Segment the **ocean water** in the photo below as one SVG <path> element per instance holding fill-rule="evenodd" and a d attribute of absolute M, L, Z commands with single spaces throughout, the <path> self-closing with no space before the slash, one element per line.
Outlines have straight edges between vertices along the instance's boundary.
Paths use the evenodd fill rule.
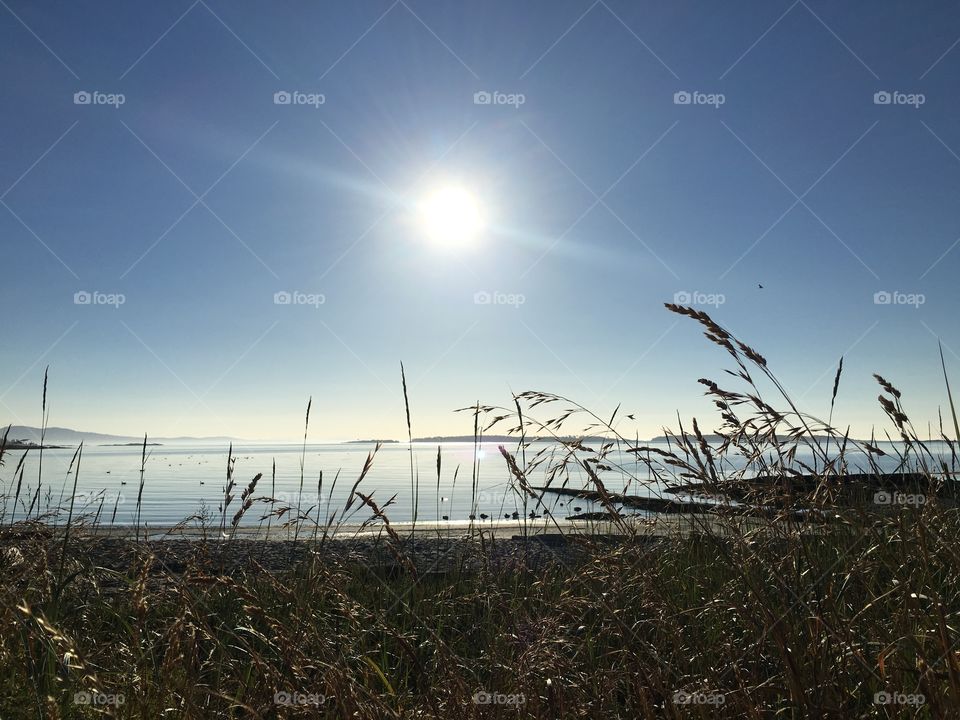
<path fill-rule="evenodd" d="M 300 490 L 302 446 L 293 444 L 234 445 L 234 499 L 228 510 L 228 521 L 239 507 L 239 495 L 254 476 L 263 473 L 253 497 L 274 497 L 278 506 L 298 506 L 315 518 L 318 508 L 321 520 L 342 508 L 373 447 L 373 443 L 308 445 L 303 456 L 303 486 Z M 473 507 L 473 443 L 443 443 L 440 449 L 441 464 L 439 490 L 437 476 L 437 444 L 413 443 L 414 472 L 419 476 L 418 520 L 435 521 L 446 515 L 452 520 L 466 520 L 472 511 L 502 518 L 505 513 L 524 512 L 522 502 L 508 486 L 510 475 L 495 443 L 482 443 L 478 449 L 479 470 Z M 140 521 L 155 525 L 171 525 L 197 513 L 204 505 L 218 526 L 226 479 L 228 445 L 148 445 Z M 141 447 L 85 446 L 80 464 L 74 512 L 95 513 L 102 502 L 101 521 L 109 523 L 116 502 L 116 524 L 132 524 L 135 520 L 141 460 Z M 356 490 L 372 497 L 394 522 L 412 521 L 413 509 L 409 447 L 405 444 L 386 444 L 376 453 L 371 469 Z M 74 449 L 48 449 L 43 452 L 42 487 L 39 502 L 43 510 L 69 507 L 74 476 L 68 473 Z M 27 454 L 17 516 L 22 518 L 37 487 L 39 453 L 33 449 Z M 0 472 L 0 493 L 4 494 L 6 521 L 10 519 L 15 489 L 13 473 L 23 451 L 11 452 Z M 257 524 L 271 506 L 258 501 L 242 520 L 243 525 Z M 352 522 L 363 522 L 372 514 L 356 500 Z M 585 511 L 594 509 L 590 502 L 577 500 L 574 504 Z M 551 503 L 562 514 L 569 498 L 558 498 L 564 506 Z M 535 473 L 530 479 L 533 484 L 544 479 Z M 322 471 L 322 487 L 317 488 Z"/>
<path fill-rule="evenodd" d="M 253 497 L 273 496 L 278 505 L 297 506 L 322 521 L 343 506 L 374 444 L 311 444 L 305 447 L 302 495 L 300 485 L 302 446 L 293 444 L 237 445 L 233 447 L 235 498 L 227 511 L 227 522 L 239 507 L 240 492 L 255 475 L 263 473 Z M 441 466 L 439 486 L 437 476 L 437 444 L 413 443 L 414 472 L 419 475 L 418 521 L 466 520 L 471 512 L 497 518 L 513 512 L 524 513 L 523 501 L 510 487 L 510 474 L 495 442 L 481 444 L 477 453 L 479 465 L 475 496 L 473 486 L 474 443 L 443 443 L 440 447 Z M 213 525 L 219 525 L 226 475 L 228 448 L 227 444 L 148 446 L 140 522 L 155 526 L 173 525 L 207 507 Z M 141 458 L 141 447 L 85 446 L 79 469 L 74 512 L 94 514 L 102 505 L 100 521 L 108 525 L 116 506 L 116 524 L 132 524 L 135 520 Z M 406 444 L 382 445 L 369 472 L 356 489 L 374 498 L 393 522 L 409 522 L 413 515 L 409 448 Z M 51 449 L 43 451 L 43 483 L 38 502 L 43 511 L 69 507 L 74 478 L 68 471 L 74 449 Z M 609 491 L 658 496 L 663 490 L 650 476 L 645 466 L 629 454 L 612 455 L 607 463 L 624 469 L 600 473 Z M 0 469 L 0 502 L 6 523 L 11 520 L 15 487 L 14 470 L 23 451 L 13 451 Z M 22 518 L 37 488 L 39 452 L 31 449 L 24 464 L 23 484 L 15 517 Z M 584 512 L 598 510 L 588 501 L 548 494 L 545 500 L 554 517 L 565 517 L 576 507 Z M 272 506 L 259 501 L 243 516 L 242 525 L 256 525 Z M 356 501 L 351 521 L 358 524 L 371 517 L 369 510 Z M 587 487 L 586 477 L 574 467 L 569 474 L 569 487 Z M 533 470 L 528 478 L 531 485 L 545 485 L 546 469 Z M 868 468 L 865 456 L 852 452 L 847 458 L 853 467 Z M 896 457 L 881 458 L 880 466 L 888 472 L 896 468 Z M 542 445 L 536 444 L 526 452 L 529 460 Z M 270 479 L 274 462 L 276 466 L 275 480 Z M 322 471 L 323 481 L 318 494 L 318 482 Z M 666 449 L 667 444 L 648 443 Z"/>

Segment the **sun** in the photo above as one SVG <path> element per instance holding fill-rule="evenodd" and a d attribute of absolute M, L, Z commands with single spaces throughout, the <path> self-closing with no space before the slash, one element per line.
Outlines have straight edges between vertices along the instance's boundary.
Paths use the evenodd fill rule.
<path fill-rule="evenodd" d="M 484 221 L 480 203 L 471 192 L 459 185 L 449 185 L 438 188 L 425 196 L 419 207 L 419 218 L 421 227 L 430 240 L 441 246 L 463 246 L 471 244 L 484 229 Z"/>

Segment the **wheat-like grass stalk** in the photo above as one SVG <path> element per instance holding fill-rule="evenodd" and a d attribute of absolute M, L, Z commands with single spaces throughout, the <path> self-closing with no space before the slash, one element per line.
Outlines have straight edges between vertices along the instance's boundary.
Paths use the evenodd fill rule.
<path fill-rule="evenodd" d="M 308 401 L 305 416 L 303 441 L 300 462 L 300 478 L 297 505 L 297 513 L 298 521 L 295 528 L 294 536 L 294 540 L 298 540 L 300 525 L 299 518 L 302 512 L 302 498 L 305 474 L 305 455 L 310 415 L 312 404 L 312 395 Z"/>

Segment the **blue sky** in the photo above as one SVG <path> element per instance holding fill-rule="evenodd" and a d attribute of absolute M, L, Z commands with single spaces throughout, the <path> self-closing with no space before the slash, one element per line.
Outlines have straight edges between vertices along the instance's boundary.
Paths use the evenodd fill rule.
<path fill-rule="evenodd" d="M 0 239 L 3 255 L 0 415 L 9 422 L 38 425 L 43 366 L 51 365 L 51 423 L 102 432 L 294 438 L 312 394 L 316 440 L 405 434 L 398 363 L 407 366 L 415 435 L 467 433 L 471 421 L 451 410 L 478 401 L 507 405 L 511 390 L 542 389 L 568 395 L 607 416 L 619 402 L 638 419 L 622 430 L 652 436 L 679 413 L 715 425 L 696 378 L 719 376 L 726 358 L 661 303 L 687 297 L 762 352 L 803 407 L 825 416 L 836 362 L 846 357 L 837 419 L 861 435 L 884 426 L 870 373 L 878 371 L 904 390 L 908 409 L 923 426 L 945 401 L 935 340 L 942 338 L 948 363 L 960 368 L 956 277 L 960 256 L 960 107 L 955 80 L 960 69 L 960 11 L 955 3 L 825 3 L 458 2 L 246 3 L 4 2 L 0 3 L 4 111 L 0 117 Z M 426 240 L 415 209 L 426 194 L 452 184 L 470 189 L 488 222 L 469 247 L 443 247 Z M 323 104 L 275 104 L 277 92 L 323 95 Z M 522 96 L 522 104 L 475 104 L 478 91 Z M 276 304 L 276 292 L 323 298 L 311 304 Z M 88 305 L 74 301 L 77 292 L 98 293 Z"/>

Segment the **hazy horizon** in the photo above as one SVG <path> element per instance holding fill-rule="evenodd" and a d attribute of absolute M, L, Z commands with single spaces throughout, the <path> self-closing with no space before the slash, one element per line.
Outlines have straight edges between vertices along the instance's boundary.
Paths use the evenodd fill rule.
<path fill-rule="evenodd" d="M 953 3 L 834 4 L 810 1 L 725 5 L 637 5 L 626 1 L 438 4 L 407 0 L 321 6 L 302 2 L 288 12 L 211 0 L 155 5 L 79 2 L 53 8 L 9 0 L 0 3 L 0 37 L 8 59 L 0 70 L 8 110 L 0 119 L 0 229 L 4 258 L 0 423 L 39 426 L 44 367 L 48 366 L 50 425 L 120 435 L 226 436 L 281 442 L 302 438 L 306 403 L 311 396 L 310 440 L 403 439 L 408 434 L 399 365 L 404 362 L 414 437 L 472 434 L 473 417 L 453 410 L 479 403 L 512 407 L 511 391 L 542 390 L 570 397 L 606 419 L 619 404 L 624 435 L 649 438 L 694 416 L 711 433 L 720 420 L 697 378 L 724 379 L 727 355 L 662 304 L 677 301 L 701 309 L 763 354 L 801 408 L 826 419 L 837 361 L 844 356 L 844 374 L 833 422 L 858 438 L 887 428 L 871 373 L 880 373 L 903 391 L 905 406 L 922 433 L 946 403 L 937 340 L 954 375 L 960 367 L 960 329 L 955 321 L 960 234 L 955 200 L 960 186 L 960 99 L 954 81 L 960 68 L 960 18 Z"/>

